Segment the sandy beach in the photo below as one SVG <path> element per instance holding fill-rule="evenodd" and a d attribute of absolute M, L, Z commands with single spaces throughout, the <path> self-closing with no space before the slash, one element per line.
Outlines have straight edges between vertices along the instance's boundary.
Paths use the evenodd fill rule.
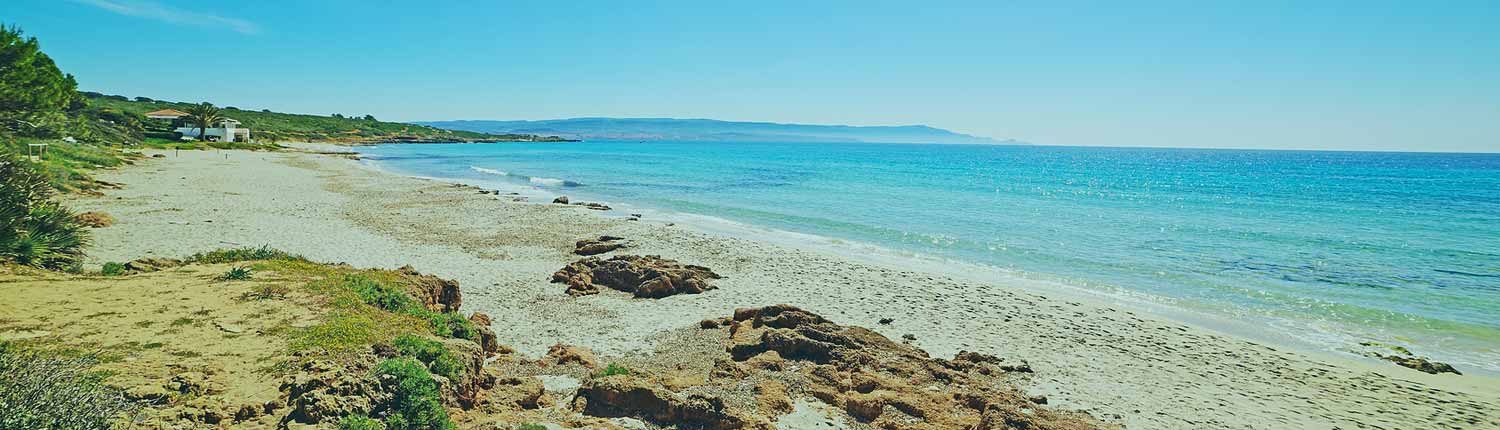
<path fill-rule="evenodd" d="M 105 211 L 118 219 L 115 225 L 95 230 L 92 264 L 149 257 L 178 257 L 215 248 L 267 245 L 316 260 L 390 269 L 405 265 L 461 283 L 465 309 L 489 314 L 499 341 L 533 357 L 559 342 L 587 347 L 605 356 L 627 356 L 671 347 L 665 340 L 702 320 L 729 315 L 736 308 L 787 303 L 815 312 L 842 324 L 864 326 L 893 339 L 914 335 L 912 343 L 936 357 L 950 357 L 962 349 L 1028 362 L 1034 371 L 1019 382 L 1029 394 L 1046 396 L 1050 406 L 1087 412 L 1104 421 L 1135 429 L 1173 429 L 1500 428 L 1500 380 L 1482 375 L 1429 375 L 1396 366 L 1267 345 L 1161 317 L 1144 311 L 946 274 L 893 260 L 861 259 L 826 250 L 717 235 L 655 220 L 632 221 L 573 206 L 518 202 L 508 195 L 480 194 L 475 188 L 375 171 L 347 157 L 299 152 L 182 151 L 97 175 L 123 188 L 69 202 L 78 211 Z M 637 299 L 616 291 L 574 299 L 548 280 L 554 271 L 579 258 L 571 253 L 575 241 L 603 234 L 626 237 L 631 254 L 652 254 L 708 267 L 724 276 L 710 292 L 657 299 Z"/>

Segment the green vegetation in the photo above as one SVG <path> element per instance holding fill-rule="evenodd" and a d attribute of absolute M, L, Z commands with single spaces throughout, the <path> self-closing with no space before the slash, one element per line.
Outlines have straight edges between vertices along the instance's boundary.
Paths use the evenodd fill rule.
<path fill-rule="evenodd" d="M 373 306 L 392 312 L 406 313 L 417 307 L 413 300 L 404 292 L 393 286 L 389 286 L 360 275 L 345 275 L 344 280 L 345 287 L 355 292 L 364 303 Z"/>
<path fill-rule="evenodd" d="M 18 27 L 0 27 L 0 124 L 9 129 L 29 135 L 44 137 L 61 137 L 60 133 L 72 128 L 75 122 L 67 113 L 84 107 L 78 92 L 76 80 L 70 75 L 63 73 L 49 56 L 41 51 L 39 42 L 33 37 L 26 37 Z"/>
<path fill-rule="evenodd" d="M 44 156 L 34 161 L 28 162 L 32 169 L 42 173 L 53 188 L 63 192 L 86 192 L 98 189 L 101 184 L 91 179 L 88 172 L 101 168 L 117 167 L 123 165 L 133 158 L 138 158 L 137 154 L 126 154 L 112 148 L 95 144 L 71 143 L 60 140 L 51 140 L 21 136 L 6 136 L 0 132 L 0 156 L 13 156 L 24 161 L 24 156 L 28 154 L 30 144 L 46 144 L 47 148 Z"/>
<path fill-rule="evenodd" d="M 198 135 L 198 140 L 203 141 L 207 141 L 206 129 L 212 127 L 217 123 L 224 119 L 220 109 L 207 102 L 203 102 L 192 106 L 187 111 L 192 124 L 196 124 L 199 130 Z"/>
<path fill-rule="evenodd" d="M 30 163 L 8 154 L 0 153 L 0 260 L 30 266 L 56 270 L 72 267 L 81 262 L 89 237 L 86 228 L 76 219 L 75 214 L 52 199 L 56 192 L 46 176 L 30 167 Z"/>
<path fill-rule="evenodd" d="M 443 337 L 447 337 L 477 340 L 478 332 L 469 321 L 460 314 L 433 312 L 419 305 L 398 287 L 378 282 L 360 275 L 349 275 L 344 278 L 345 287 L 357 293 L 364 303 L 392 312 L 414 316 L 428 322 L 434 334 Z"/>
<path fill-rule="evenodd" d="M 236 266 L 227 271 L 216 279 L 223 281 L 242 281 L 251 279 L 252 275 L 252 268 L 241 266 Z"/>
<path fill-rule="evenodd" d="M 605 377 L 619 375 L 629 375 L 633 372 L 628 368 L 622 365 L 615 363 L 609 363 L 606 368 L 600 371 L 598 376 Z"/>
<path fill-rule="evenodd" d="M 351 415 L 345 417 L 339 421 L 338 430 L 387 430 L 386 426 L 381 422 L 364 415 Z"/>
<path fill-rule="evenodd" d="M 440 342 L 410 334 L 406 334 L 396 338 L 393 344 L 402 355 L 415 358 L 427 365 L 432 372 L 452 380 L 457 380 L 466 370 L 463 362 L 459 360 Z"/>
<path fill-rule="evenodd" d="M 119 426 L 121 420 L 133 414 L 140 406 L 127 400 L 119 390 L 102 383 L 105 375 L 91 370 L 100 359 L 90 355 L 76 356 L 67 353 L 47 354 L 21 351 L 15 347 L 0 342 L 0 376 L 0 403 L 0 429 L 106 430 Z"/>
<path fill-rule="evenodd" d="M 253 261 L 280 260 L 291 260 L 306 261 L 303 257 L 291 254 L 266 246 L 262 246 L 257 248 L 251 247 L 216 250 L 204 253 L 198 253 L 189 257 L 184 261 L 188 263 L 217 264 Z"/>
<path fill-rule="evenodd" d="M 528 135 L 508 134 L 499 135 L 462 131 L 454 131 L 419 125 L 378 121 L 373 116 L 347 117 L 337 114 L 330 116 L 278 113 L 267 110 L 249 110 L 223 106 L 218 113 L 221 117 L 235 119 L 251 130 L 253 139 L 260 142 L 324 142 L 347 143 L 404 142 L 466 142 L 479 141 L 562 140 Z M 127 97 L 86 92 L 84 95 L 90 106 L 125 116 L 141 122 L 148 142 L 155 138 L 157 144 L 175 144 L 176 140 L 167 121 L 144 118 L 143 113 L 166 109 L 173 109 L 190 113 L 199 104 L 146 99 L 131 100 Z M 190 123 L 199 124 L 195 119 Z"/>
<path fill-rule="evenodd" d="M 124 264 L 116 262 L 106 262 L 101 269 L 101 275 L 106 276 L 120 276 L 125 274 L 126 268 Z"/>
<path fill-rule="evenodd" d="M 543 425 L 535 423 L 523 423 L 514 428 L 517 430 L 547 430 L 547 427 Z"/>
<path fill-rule="evenodd" d="M 377 366 L 376 373 L 382 377 L 390 377 L 394 395 L 390 402 L 389 413 L 385 419 L 386 427 L 391 430 L 450 430 L 454 427 L 440 401 L 437 383 L 423 364 L 412 358 L 402 357 L 385 360 Z"/>

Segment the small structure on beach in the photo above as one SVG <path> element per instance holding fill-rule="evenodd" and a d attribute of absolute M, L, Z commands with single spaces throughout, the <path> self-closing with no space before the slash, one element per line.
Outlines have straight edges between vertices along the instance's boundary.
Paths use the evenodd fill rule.
<path fill-rule="evenodd" d="M 201 129 L 188 117 L 182 117 L 172 121 L 176 133 L 184 140 L 198 139 L 200 131 L 206 136 L 208 140 L 215 140 L 227 142 L 250 141 L 250 129 L 241 127 L 239 121 L 228 118 L 221 119 L 214 126 Z"/>

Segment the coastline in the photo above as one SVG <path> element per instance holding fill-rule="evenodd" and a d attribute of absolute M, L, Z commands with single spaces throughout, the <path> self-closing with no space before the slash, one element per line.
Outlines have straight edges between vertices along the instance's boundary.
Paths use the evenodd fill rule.
<path fill-rule="evenodd" d="M 1107 303 L 1074 300 L 995 281 L 972 280 L 910 267 L 898 267 L 738 237 L 728 237 L 652 221 L 632 222 L 574 207 L 520 204 L 470 188 L 381 172 L 343 158 L 296 153 L 186 152 L 179 158 L 152 159 L 132 168 L 100 173 L 101 179 L 124 184 L 126 188 L 73 202 L 76 209 L 109 211 L 121 222 L 96 231 L 95 263 L 153 256 L 170 257 L 222 246 L 272 246 L 321 260 L 390 268 L 409 263 L 420 270 L 460 280 L 471 308 L 494 316 L 501 341 L 535 357 L 556 341 L 586 346 L 610 357 L 651 349 L 664 334 L 740 307 L 787 303 L 816 311 L 840 323 L 865 326 L 892 338 L 914 333 L 915 344 L 935 356 L 950 356 L 962 348 L 1030 362 L 1037 374 L 1021 384 L 1060 407 L 1080 409 L 1132 428 L 1327 428 L 1377 420 L 1403 427 L 1499 425 L 1500 384 L 1488 376 L 1432 376 L 1401 368 L 1271 347 Z M 646 302 L 612 294 L 573 299 L 545 280 L 548 273 L 577 258 L 568 254 L 572 241 L 604 233 L 628 237 L 635 245 L 630 254 L 656 254 L 710 267 L 726 275 L 718 291 Z M 878 326 L 877 319 L 895 317 L 895 324 Z"/>

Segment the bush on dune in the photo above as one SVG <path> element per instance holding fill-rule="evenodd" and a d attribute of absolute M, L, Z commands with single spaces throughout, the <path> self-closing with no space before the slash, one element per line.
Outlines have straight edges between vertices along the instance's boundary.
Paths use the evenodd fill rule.
<path fill-rule="evenodd" d="M 459 360 L 440 342 L 408 334 L 396 338 L 393 343 L 399 353 L 405 356 L 413 357 L 428 365 L 430 370 L 451 380 L 457 380 L 465 370 L 463 362 Z"/>
<path fill-rule="evenodd" d="M 1 429 L 103 430 L 117 427 L 121 418 L 127 418 L 139 409 L 138 405 L 127 400 L 119 390 L 103 385 L 100 375 L 90 370 L 98 361 L 91 357 L 65 358 L 46 357 L 38 353 L 17 351 L 0 343 L 0 384 L 0 425 Z"/>
<path fill-rule="evenodd" d="M 339 430 L 385 430 L 388 428 L 381 422 L 364 415 L 351 415 L 339 420 Z"/>
<path fill-rule="evenodd" d="M 450 430 L 454 427 L 440 401 L 437 383 L 423 364 L 415 359 L 403 357 L 384 360 L 377 366 L 376 375 L 387 376 L 394 395 L 390 401 L 385 420 L 386 427 L 391 430 Z"/>
<path fill-rule="evenodd" d="M 260 247 L 251 247 L 216 250 L 204 253 L 197 253 L 187 258 L 185 262 L 190 263 L 214 264 L 270 260 L 304 260 L 302 256 L 295 255 L 265 246 Z"/>
<path fill-rule="evenodd" d="M 82 259 L 83 249 L 88 243 L 89 237 L 85 227 L 70 210 L 51 200 L 55 193 L 47 177 L 29 166 L 29 162 L 7 153 L 0 153 L 0 259 L 24 265 L 57 270 L 76 265 Z"/>

